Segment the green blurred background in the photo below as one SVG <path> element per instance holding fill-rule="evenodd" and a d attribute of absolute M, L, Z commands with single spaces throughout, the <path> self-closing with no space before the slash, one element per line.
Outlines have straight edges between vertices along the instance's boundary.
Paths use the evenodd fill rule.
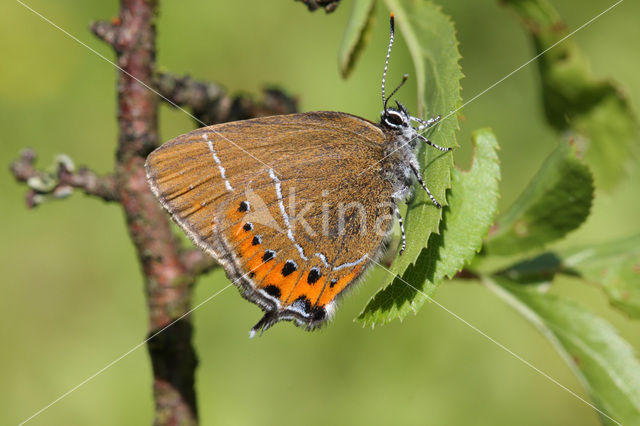
<path fill-rule="evenodd" d="M 40 155 L 40 165 L 47 165 L 60 151 L 104 174 L 112 169 L 116 137 L 114 68 L 13 0 L 0 3 L 3 64 L 0 68 L 0 157 L 5 171 L 0 174 L 1 277 L 0 423 L 13 424 L 23 420 L 143 340 L 148 327 L 140 271 L 118 207 L 79 195 L 29 211 L 24 204 L 25 187 L 16 184 L 6 168 L 23 146 L 32 146 Z M 194 314 L 195 342 L 200 360 L 196 381 L 202 424 L 361 424 L 596 425 L 599 421 L 593 410 L 433 304 L 425 306 L 416 317 L 370 331 L 352 320 L 381 283 L 382 274 L 376 270 L 366 282 L 344 300 L 334 323 L 319 333 L 306 333 L 287 324 L 273 328 L 262 338 L 249 340 L 246 333 L 261 314 L 231 288 L 199 308 Z M 303 5 L 290 0 L 238 2 L 202 1 L 162 2 L 158 22 L 158 65 L 163 69 L 221 83 L 230 90 L 257 94 L 262 86 L 274 83 L 299 96 L 301 111 L 323 109 L 349 112 L 375 120 L 380 112 L 379 86 L 388 35 L 386 9 L 379 4 L 373 38 L 349 80 L 342 81 L 337 71 L 337 51 L 351 3 L 345 0 L 334 14 L 309 13 Z M 509 206 L 557 142 L 557 136 L 546 126 L 541 111 L 536 70 L 534 63 L 463 109 L 456 162 L 466 168 L 470 158 L 470 132 L 479 127 L 492 126 L 501 144 L 502 178 L 501 210 Z M 493 1 L 472 2 L 456 0 L 442 3 L 458 29 L 464 74 L 462 97 L 467 100 L 534 56 L 516 16 Z M 147 351 L 143 346 L 34 419 L 30 424 L 148 424 L 152 418 L 151 375 Z M 440 287 L 438 301 L 585 398 L 586 394 L 554 349 L 525 320 L 478 284 L 456 281 Z M 598 76 L 620 81 L 636 107 L 640 104 L 639 2 L 626 1 L 575 36 Z M 592 217 L 562 245 L 600 242 L 638 232 L 640 177 L 636 160 L 627 179 L 610 193 L 597 192 Z M 92 2 L 31 0 L 27 4 L 111 59 L 112 51 L 88 32 L 89 21 L 117 16 L 117 1 Z M 636 348 L 640 347 L 640 326 L 609 307 L 599 288 L 564 278 L 551 290 L 587 305 L 614 324 Z M 571 28 L 576 28 L 612 4 L 608 1 L 557 0 L 552 1 Z M 161 138 L 166 140 L 193 128 L 192 120 L 182 112 L 161 107 Z M 401 34 L 389 66 L 392 84 L 413 69 Z M 229 283 L 220 271 L 198 281 L 194 303 L 200 302 Z M 415 110 L 415 81 L 398 96 Z"/>

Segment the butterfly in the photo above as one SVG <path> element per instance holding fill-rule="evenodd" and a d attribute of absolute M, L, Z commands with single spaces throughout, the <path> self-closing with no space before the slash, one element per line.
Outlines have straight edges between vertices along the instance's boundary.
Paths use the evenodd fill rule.
<path fill-rule="evenodd" d="M 266 117 L 220 124 L 198 129 L 170 140 L 151 153 L 146 160 L 147 179 L 152 190 L 166 210 L 194 243 L 216 259 L 239 289 L 242 296 L 260 307 L 265 313 L 250 332 L 251 336 L 264 331 L 279 321 L 290 321 L 308 330 L 316 329 L 334 315 L 338 298 L 361 277 L 366 269 L 383 251 L 396 217 L 402 232 L 402 253 L 407 243 L 397 205 L 407 199 L 416 180 L 426 191 L 435 207 L 441 207 L 423 181 L 415 151 L 420 141 L 445 152 L 451 149 L 435 145 L 419 132 L 435 125 L 441 116 L 425 120 L 411 116 L 405 107 L 396 100 L 396 107 L 388 107 L 389 100 L 406 81 L 407 75 L 389 96 L 385 96 L 385 82 L 394 35 L 394 16 L 390 17 L 391 33 L 382 80 L 383 110 L 378 124 L 348 113 L 324 111 Z"/>

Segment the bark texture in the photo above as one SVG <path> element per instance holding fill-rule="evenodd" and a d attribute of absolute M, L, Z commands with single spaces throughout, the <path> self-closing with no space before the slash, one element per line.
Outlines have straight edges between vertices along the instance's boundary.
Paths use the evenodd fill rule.
<path fill-rule="evenodd" d="M 120 0 L 119 16 L 109 21 L 94 22 L 91 26 L 93 33 L 114 48 L 117 63 L 118 137 L 115 168 L 112 174 L 101 177 L 85 166 L 76 170 L 71 159 L 64 155 L 58 156 L 53 166 L 41 171 L 35 167 L 36 153 L 30 149 L 23 150 L 9 168 L 17 181 L 26 183 L 29 189 L 25 200 L 30 208 L 48 201 L 67 197 L 76 189 L 105 201 L 119 202 L 122 206 L 129 235 L 135 247 L 141 267 L 149 313 L 148 336 L 152 336 L 147 345 L 153 371 L 153 392 L 155 403 L 154 425 L 194 425 L 198 422 L 195 388 L 196 355 L 192 342 L 193 331 L 190 316 L 192 288 L 198 276 L 218 266 L 213 259 L 196 248 L 183 248 L 171 229 L 169 217 L 151 192 L 147 183 L 144 165 L 147 155 L 158 146 L 158 109 L 161 98 L 170 103 L 191 109 L 199 126 L 254 117 L 295 112 L 297 100 L 276 89 L 267 89 L 259 101 L 245 95 L 231 97 L 220 85 L 155 72 L 156 38 L 155 20 L 158 6 L 158 0 Z"/>

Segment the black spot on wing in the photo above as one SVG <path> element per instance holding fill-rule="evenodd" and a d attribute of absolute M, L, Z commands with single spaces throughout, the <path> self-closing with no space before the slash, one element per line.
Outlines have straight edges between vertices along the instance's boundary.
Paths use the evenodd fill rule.
<path fill-rule="evenodd" d="M 264 288 L 264 291 L 271 296 L 275 298 L 280 299 L 281 293 L 280 289 L 276 286 L 274 285 L 269 285 Z"/>
<path fill-rule="evenodd" d="M 289 275 L 297 270 L 297 266 L 295 262 L 291 260 L 288 260 L 285 264 L 281 272 L 284 277 L 285 275 L 285 277 Z"/>
<path fill-rule="evenodd" d="M 319 269 L 314 267 L 315 268 L 312 268 L 308 275 L 307 280 L 307 281 L 310 285 L 314 284 L 318 281 L 321 276 Z"/>
<path fill-rule="evenodd" d="M 264 262 L 267 262 L 271 260 L 275 257 L 276 252 L 272 250 L 266 250 L 264 253 L 262 258 Z"/>

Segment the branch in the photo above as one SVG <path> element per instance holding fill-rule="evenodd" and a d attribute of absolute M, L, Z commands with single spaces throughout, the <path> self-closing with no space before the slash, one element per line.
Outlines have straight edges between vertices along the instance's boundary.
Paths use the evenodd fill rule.
<path fill-rule="evenodd" d="M 197 81 L 188 76 L 179 77 L 168 73 L 157 73 L 154 79 L 155 86 L 160 93 L 174 104 L 191 109 L 198 122 L 197 126 L 207 125 L 264 116 L 284 114 L 297 112 L 297 99 L 276 88 L 271 88 L 263 90 L 263 100 L 255 101 L 250 97 L 242 94 L 231 98 L 223 87 L 214 83 Z"/>
<path fill-rule="evenodd" d="M 76 173 L 73 163 L 69 157 L 62 155 L 58 156 L 52 168 L 55 172 L 39 170 L 33 166 L 37 157 L 36 152 L 30 149 L 24 149 L 21 153 L 19 158 L 11 164 L 10 169 L 17 181 L 26 183 L 31 188 L 27 195 L 27 206 L 32 208 L 52 197 L 56 199 L 66 198 L 72 193 L 74 188 L 80 189 L 87 195 L 94 196 L 106 201 L 116 201 L 120 199 L 114 176 L 100 176 L 83 166 Z"/>
<path fill-rule="evenodd" d="M 182 261 L 179 241 L 173 235 L 168 218 L 151 192 L 147 183 L 144 165 L 147 154 L 158 145 L 157 113 L 158 109 L 158 96 L 140 83 L 151 85 L 155 64 L 155 17 L 157 10 L 157 0 L 121 0 L 120 16 L 109 23 L 95 22 L 91 27 L 96 35 L 114 47 L 120 70 L 117 83 L 119 136 L 116 166 L 116 180 L 127 223 L 129 235 L 135 246 L 143 272 L 149 312 L 149 336 L 154 334 L 190 311 L 192 285 L 196 278 Z M 154 379 L 155 425 L 193 425 L 197 423 L 197 413 L 194 381 L 197 358 L 191 342 L 192 332 L 190 318 L 186 317 L 166 329 L 149 341 L 148 348 L 152 363 Z"/>
<path fill-rule="evenodd" d="M 66 156 L 58 156 L 51 171 L 35 169 L 36 152 L 25 149 L 10 168 L 17 181 L 26 182 L 31 189 L 27 197 L 28 204 L 32 207 L 49 198 L 62 198 L 69 195 L 74 188 L 107 201 L 119 201 L 124 209 L 129 235 L 135 247 L 142 270 L 149 312 L 148 347 L 154 374 L 155 425 L 197 425 L 197 411 L 195 389 L 196 354 L 192 344 L 192 327 L 189 315 L 195 278 L 219 266 L 212 258 L 197 249 L 182 250 L 179 240 L 173 235 L 169 219 L 149 189 L 144 168 L 146 157 L 158 144 L 158 96 L 146 86 L 157 84 L 163 93 L 175 103 L 189 107 L 203 122 L 214 123 L 296 111 L 297 100 L 276 89 L 265 90 L 263 99 L 257 102 L 247 96 L 229 97 L 221 87 L 210 83 L 197 82 L 187 77 L 180 78 L 160 73 L 153 82 L 155 63 L 155 18 L 158 0 L 120 0 L 120 15 L 109 22 L 96 22 L 91 25 L 92 32 L 115 49 L 119 69 L 117 86 L 119 134 L 115 168 L 113 176 L 99 176 L 85 167 L 75 171 L 72 160 Z"/>
<path fill-rule="evenodd" d="M 118 27 L 120 26 L 121 22 L 119 18 L 114 18 L 111 22 L 101 21 L 97 21 L 91 24 L 90 28 L 93 33 L 108 44 L 111 45 L 118 53 L 120 50 L 118 34 Z"/>
<path fill-rule="evenodd" d="M 189 248 L 191 249 L 186 249 L 181 252 L 181 260 L 183 264 L 190 272 L 193 276 L 203 275 L 213 270 L 217 269 L 220 265 L 209 255 L 198 248 Z"/>

